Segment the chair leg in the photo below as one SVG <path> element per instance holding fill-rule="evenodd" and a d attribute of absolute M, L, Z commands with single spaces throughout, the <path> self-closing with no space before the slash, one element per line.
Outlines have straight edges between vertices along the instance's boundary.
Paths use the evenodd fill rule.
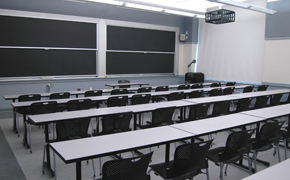
<path fill-rule="evenodd" d="M 93 172 L 93 178 L 97 177 L 96 176 L 94 162 L 92 158 L 92 162 Z"/>
<path fill-rule="evenodd" d="M 102 165 L 101 158 L 99 158 L 99 163 L 100 175 L 99 175 L 101 178 L 102 174 Z"/>
<path fill-rule="evenodd" d="M 16 111 L 15 114 L 16 112 L 16 126 L 18 137 L 20 137 L 19 130 L 19 115 Z"/>
<path fill-rule="evenodd" d="M 286 139 L 282 140 L 284 141 L 284 149 L 285 157 L 285 161 L 287 158 L 287 140 Z"/>
<path fill-rule="evenodd" d="M 253 157 L 252 157 L 254 161 L 255 172 L 256 171 L 257 173 L 257 160 L 256 162 L 258 151 L 257 153 L 254 149 Z"/>
<path fill-rule="evenodd" d="M 44 146 L 43 152 L 43 156 L 42 169 L 43 174 L 45 174 L 44 167 L 45 159 L 46 147 L 46 143 Z"/>
<path fill-rule="evenodd" d="M 226 177 L 227 173 L 228 164 L 226 164 L 224 175 L 225 175 Z"/>
<path fill-rule="evenodd" d="M 280 153 L 279 144 L 278 143 L 274 146 L 276 146 L 278 153 L 278 161 L 281 162 Z"/>
<path fill-rule="evenodd" d="M 223 168 L 224 164 L 222 163 L 220 163 L 220 179 L 223 180 Z"/>
<path fill-rule="evenodd" d="M 207 180 L 210 180 L 209 176 L 209 172 L 207 167 L 206 170 L 206 172 Z"/>
<path fill-rule="evenodd" d="M 251 176 L 252 172 L 252 166 L 250 161 L 250 157 L 249 154 L 247 154 L 248 160 L 249 173 Z"/>

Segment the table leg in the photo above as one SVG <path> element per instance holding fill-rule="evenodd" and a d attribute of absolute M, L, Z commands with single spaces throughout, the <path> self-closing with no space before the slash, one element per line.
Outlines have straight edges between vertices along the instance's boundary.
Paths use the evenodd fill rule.
<path fill-rule="evenodd" d="M 76 164 L 76 180 L 81 180 L 82 179 L 81 174 L 81 161 L 77 161 Z"/>
<path fill-rule="evenodd" d="M 170 150 L 170 143 L 166 143 L 166 147 L 165 158 L 165 162 L 169 162 Z"/>
<path fill-rule="evenodd" d="M 46 147 L 45 145 L 46 151 L 46 163 L 45 161 L 44 166 L 48 172 L 49 172 L 52 177 L 56 176 L 55 175 L 54 171 L 51 168 L 50 153 L 50 149 L 48 144 L 49 140 L 49 135 L 48 124 L 45 124 L 45 139 Z"/>
<path fill-rule="evenodd" d="M 30 144 L 29 146 L 27 136 L 27 131 L 26 116 L 26 108 L 23 108 L 23 122 L 24 132 L 23 141 L 23 145 L 27 147 L 28 148 L 30 148 Z"/>
<path fill-rule="evenodd" d="M 138 114 L 134 113 L 134 130 L 138 129 L 137 128 L 137 124 L 136 126 L 137 120 L 137 115 Z"/>

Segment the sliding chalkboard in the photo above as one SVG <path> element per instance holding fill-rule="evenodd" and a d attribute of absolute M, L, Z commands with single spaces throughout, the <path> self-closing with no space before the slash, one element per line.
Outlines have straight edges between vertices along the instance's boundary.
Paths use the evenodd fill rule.
<path fill-rule="evenodd" d="M 106 70 L 107 74 L 135 74 L 158 73 L 171 73 L 171 75 L 174 71 L 174 54 L 170 54 L 148 53 L 131 53 L 125 52 L 127 53 L 121 52 L 107 52 L 106 55 L 107 59 L 106 64 Z"/>
<path fill-rule="evenodd" d="M 91 48 L 96 49 L 97 40 L 96 33 L 96 23 L 76 22 L 72 21 L 54 20 L 46 19 L 30 18 L 22 17 L 0 16 L 0 22 L 1 26 L 0 31 L 0 46 L 14 46 L 37 47 L 54 47 L 77 48 Z"/>
<path fill-rule="evenodd" d="M 158 30 L 144 29 L 127 27 L 111 26 L 107 26 L 107 50 L 114 50 L 137 51 L 143 51 L 166 52 L 175 52 L 175 32 Z"/>
<path fill-rule="evenodd" d="M 8 49 L 0 49 L 0 77 L 11 77 L 34 76 L 45 76 L 78 75 L 96 75 L 96 51 L 80 50 L 53 50 L 31 49 Z"/>

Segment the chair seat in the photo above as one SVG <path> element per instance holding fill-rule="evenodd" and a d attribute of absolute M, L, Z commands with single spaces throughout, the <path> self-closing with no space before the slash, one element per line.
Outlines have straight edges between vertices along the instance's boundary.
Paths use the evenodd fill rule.
<path fill-rule="evenodd" d="M 208 152 L 207 158 L 214 162 L 221 162 L 225 164 L 227 164 L 232 163 L 238 161 L 242 158 L 244 157 L 242 156 L 233 156 L 233 158 L 227 157 L 225 157 L 226 161 L 220 160 L 219 158 L 219 154 L 223 153 L 225 151 L 225 147 L 216 147 L 218 148 L 210 149 Z"/>
<path fill-rule="evenodd" d="M 164 179 L 177 180 L 182 180 L 191 178 L 201 173 L 202 173 L 200 169 L 197 170 L 195 169 L 191 171 L 190 172 L 177 177 L 175 177 L 173 178 L 167 175 L 166 169 L 170 169 L 173 165 L 173 161 L 168 161 L 170 162 L 161 163 L 148 166 L 153 169 L 155 173 L 156 173 Z"/>

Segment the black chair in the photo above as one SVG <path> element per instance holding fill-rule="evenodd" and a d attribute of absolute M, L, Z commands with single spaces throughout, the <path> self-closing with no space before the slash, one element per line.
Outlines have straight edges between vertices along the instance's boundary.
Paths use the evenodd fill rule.
<path fill-rule="evenodd" d="M 169 94 L 168 97 L 168 101 L 180 100 L 185 98 L 184 93 L 182 92 L 173 92 Z"/>
<path fill-rule="evenodd" d="M 148 170 L 149 163 L 152 157 L 153 152 L 137 157 L 125 159 L 115 160 L 105 162 L 102 169 L 102 179 L 105 180 L 150 180 L 150 175 L 147 174 L 147 168 Z"/>
<path fill-rule="evenodd" d="M 276 94 L 272 96 L 270 100 L 270 106 L 275 106 L 280 104 L 281 99 L 283 95 L 284 94 Z"/>
<path fill-rule="evenodd" d="M 254 132 L 254 130 L 245 130 L 243 131 L 239 131 L 231 133 L 228 137 L 226 143 L 226 145 L 221 147 L 217 147 L 209 150 L 208 153 L 207 158 L 212 161 L 217 165 L 220 166 L 220 176 L 221 180 L 223 180 L 223 172 L 224 164 L 226 164 L 225 172 L 225 176 L 226 175 L 228 164 L 230 164 L 238 161 L 242 159 L 243 159 L 245 153 L 246 155 L 247 153 L 248 157 L 249 173 L 251 174 L 251 170 L 250 165 L 251 165 L 249 155 L 248 156 L 249 150 L 248 152 L 249 142 L 251 137 Z"/>
<path fill-rule="evenodd" d="M 152 88 L 153 87 L 140 87 L 137 91 L 138 93 L 151 92 Z"/>
<path fill-rule="evenodd" d="M 253 154 L 252 159 L 254 162 L 254 167 L 257 173 L 257 158 L 258 152 L 266 151 L 272 148 L 277 148 L 278 152 L 278 159 L 280 163 L 280 159 L 279 142 L 279 133 L 282 126 L 284 122 L 282 120 L 281 122 L 277 121 L 270 121 L 266 123 L 260 128 L 260 129 L 257 137 L 252 139 L 251 138 L 250 150 Z"/>
<path fill-rule="evenodd" d="M 128 80 L 118 80 L 118 82 L 119 84 L 124 83 L 130 83 L 130 81 Z M 122 85 L 124 86 L 119 86 L 119 88 L 130 88 L 130 85 Z"/>
<path fill-rule="evenodd" d="M 109 107 L 122 106 L 126 106 L 128 102 L 128 96 L 116 96 L 114 97 L 109 97 L 107 101 L 107 106 Z"/>
<path fill-rule="evenodd" d="M 212 140 L 209 141 L 189 144 L 187 144 L 181 145 L 176 148 L 174 155 L 174 160 L 167 162 L 156 164 L 150 165 L 150 171 L 152 170 L 159 176 L 163 179 L 179 180 L 188 179 L 192 179 L 196 176 L 202 173 L 202 169 L 206 169 L 207 180 L 208 179 L 209 180 L 208 167 L 208 162 L 206 158 L 207 154 L 212 142 Z"/>
<path fill-rule="evenodd" d="M 211 116 L 214 117 L 216 116 L 225 115 L 229 113 L 230 106 L 230 102 L 232 101 L 218 101 L 220 102 L 215 102 L 213 107 L 213 111 Z"/>
<path fill-rule="evenodd" d="M 51 113 L 55 113 L 56 111 L 57 106 L 57 102 L 55 101 L 44 101 L 40 102 L 37 102 L 33 103 L 30 105 L 31 115 L 46 114 Z M 29 125 L 29 139 L 30 143 L 29 141 L 30 147 L 30 153 L 32 153 L 31 136 L 31 128 Z"/>
<path fill-rule="evenodd" d="M 224 95 L 228 95 L 233 94 L 235 87 L 228 87 L 224 89 L 223 88 L 222 94 Z"/>
<path fill-rule="evenodd" d="M 228 82 L 227 81 L 226 86 L 235 86 L 236 82 Z"/>
<path fill-rule="evenodd" d="M 257 91 L 266 91 L 268 87 L 268 85 L 260 85 L 257 89 Z"/>
<path fill-rule="evenodd" d="M 208 92 L 210 93 L 208 93 L 210 97 L 215 96 L 220 96 L 222 92 L 222 89 L 220 88 L 216 88 L 218 89 L 213 89 Z"/>
<path fill-rule="evenodd" d="M 195 91 L 190 91 L 192 92 L 188 93 L 188 98 L 199 98 L 203 97 L 203 92 L 205 91 L 201 90 L 193 90 Z"/>
<path fill-rule="evenodd" d="M 287 159 L 287 152 L 288 144 L 290 140 L 290 125 L 288 122 L 288 127 L 284 128 L 285 127 L 281 128 L 281 130 L 279 132 L 279 141 L 282 141 L 283 143 L 284 148 L 285 160 Z M 289 116 L 288 114 L 288 121 L 290 117 Z"/>
<path fill-rule="evenodd" d="M 99 132 L 99 128 L 97 125 L 97 132 L 92 134 L 94 135 L 94 136 L 110 134 L 123 132 L 130 131 L 131 131 L 130 124 L 132 117 L 133 112 L 123 112 L 125 113 L 114 114 L 106 116 L 103 117 L 102 122 L 102 130 L 103 131 Z"/>
<path fill-rule="evenodd" d="M 178 88 L 178 90 L 185 90 L 190 88 L 190 85 L 179 85 Z"/>
<path fill-rule="evenodd" d="M 49 99 L 53 100 L 54 99 L 65 99 L 70 98 L 70 93 L 68 92 L 62 92 L 58 93 L 54 93 L 50 94 Z M 57 107 L 57 112 L 61 112 L 66 110 L 67 109 L 67 105 L 65 104 L 58 104 Z"/>
<path fill-rule="evenodd" d="M 92 108 L 91 107 L 91 99 L 74 99 L 76 100 L 71 100 L 67 102 L 67 110 L 70 111 L 83 110 Z"/>
<path fill-rule="evenodd" d="M 212 87 L 220 87 L 221 85 L 221 83 L 213 83 L 209 86 Z"/>
<path fill-rule="evenodd" d="M 153 98 L 153 102 L 158 102 L 167 100 L 166 99 L 166 97 L 164 96 L 154 96 Z M 168 91 L 169 90 L 168 86 L 158 86 L 157 88 L 156 86 L 155 92 L 164 91 Z"/>
<path fill-rule="evenodd" d="M 238 99 L 237 104 L 237 106 L 235 112 L 240 112 L 244 111 L 249 110 L 251 101 L 252 101 L 252 98 L 244 98 L 242 99 Z"/>
<path fill-rule="evenodd" d="M 270 95 L 265 95 L 267 96 L 260 96 L 256 98 L 256 100 L 254 108 L 255 109 L 267 107 L 267 104 L 271 97 Z"/>
<path fill-rule="evenodd" d="M 196 89 L 203 88 L 203 84 L 193 84 L 191 87 L 191 89 Z"/>
<path fill-rule="evenodd" d="M 159 108 L 152 111 L 152 118 L 151 122 L 147 121 L 146 125 L 142 125 L 138 124 L 138 126 L 141 130 L 142 129 L 148 128 L 161 126 L 173 124 L 172 118 L 174 111 L 176 107 L 174 105 L 173 107 Z"/>
<path fill-rule="evenodd" d="M 111 91 L 111 95 L 125 94 L 128 94 L 129 93 L 127 89 L 114 89 Z"/>
<path fill-rule="evenodd" d="M 102 96 L 103 92 L 102 90 L 90 90 L 85 92 L 85 97 L 91 97 L 98 96 Z M 98 101 L 92 101 L 91 104 L 91 108 L 95 108 L 93 107 L 99 108 L 99 104 Z"/>
<path fill-rule="evenodd" d="M 196 120 L 203 119 L 208 117 L 208 110 L 210 106 L 210 103 L 204 103 L 200 104 L 189 106 L 189 112 L 188 119 L 184 120 L 185 121 L 191 121 Z"/>
<path fill-rule="evenodd" d="M 255 86 L 247 86 L 243 89 L 243 93 L 252 92 L 254 87 Z"/>
<path fill-rule="evenodd" d="M 131 99 L 131 101 L 132 105 L 145 104 L 149 103 L 151 99 L 151 94 L 136 94 L 138 95 L 133 95 Z M 139 124 L 141 124 L 141 113 L 138 113 L 139 117 Z"/>

